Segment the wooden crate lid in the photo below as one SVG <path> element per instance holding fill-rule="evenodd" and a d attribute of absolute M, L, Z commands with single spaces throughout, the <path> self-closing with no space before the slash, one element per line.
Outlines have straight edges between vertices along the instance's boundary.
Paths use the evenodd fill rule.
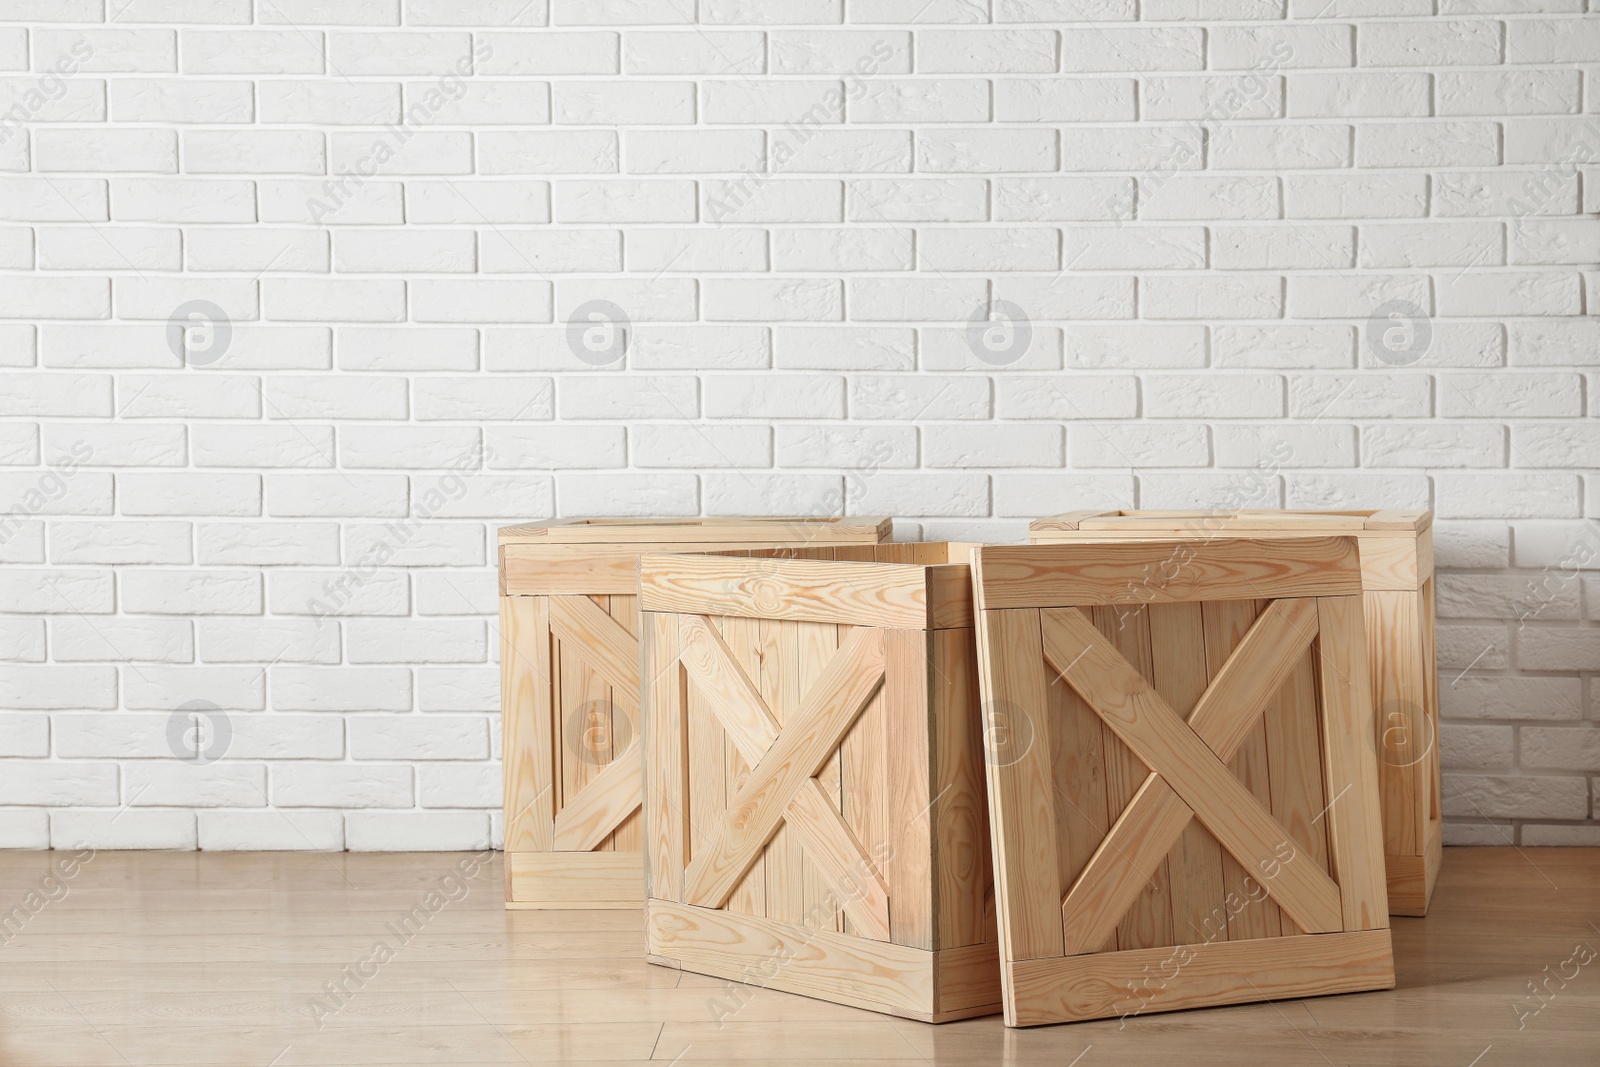
<path fill-rule="evenodd" d="M 672 518 L 597 517 L 559 519 L 499 528 L 499 544 L 569 545 L 685 542 L 694 544 L 790 541 L 815 542 L 821 544 L 870 544 L 886 540 L 890 536 L 891 520 L 887 517 L 704 517 Z"/>
<path fill-rule="evenodd" d="M 1030 522 L 1030 536 L 1099 532 L 1132 532 L 1188 534 L 1211 532 L 1279 534 L 1302 531 L 1308 534 L 1419 533 L 1431 527 L 1432 513 L 1427 510 L 1353 510 L 1349 511 L 1275 510 L 1082 510 L 1059 514 Z"/>
<path fill-rule="evenodd" d="M 781 619 L 911 629 L 941 629 L 973 625 L 970 562 L 978 544 L 958 542 L 921 542 L 851 546 L 641 555 L 639 585 L 642 611 Z"/>

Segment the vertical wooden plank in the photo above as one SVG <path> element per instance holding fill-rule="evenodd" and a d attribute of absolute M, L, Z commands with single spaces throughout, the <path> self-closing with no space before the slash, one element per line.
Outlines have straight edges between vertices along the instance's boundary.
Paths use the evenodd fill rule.
<path fill-rule="evenodd" d="M 993 875 L 985 784 L 982 717 L 974 630 L 962 628 L 929 632 L 931 709 L 934 755 L 932 822 L 936 913 L 933 948 L 944 949 L 994 941 Z M 989 893 L 975 892 L 979 885 L 989 886 Z"/>
<path fill-rule="evenodd" d="M 838 627 L 830 623 L 808 623 L 797 623 L 796 683 L 798 692 L 803 694 L 816 682 L 838 649 Z M 809 858 L 802 857 L 802 892 L 803 922 L 826 931 L 841 932 L 844 927 L 843 913 L 827 880 Z M 816 776 L 836 810 L 841 810 L 841 762 L 837 749 Z M 855 546 L 871 550 L 871 546 Z"/>
<path fill-rule="evenodd" d="M 1311 862 L 1330 874 L 1324 806 L 1320 729 L 1316 678 L 1312 657 L 1309 650 L 1266 706 L 1265 717 L 1271 796 L 1270 810 L 1289 832 L 1296 851 L 1291 862 Z M 1285 936 L 1305 932 L 1285 914 L 1280 920 Z"/>
<path fill-rule="evenodd" d="M 1421 772 L 1418 776 L 1420 795 L 1416 798 L 1422 830 L 1423 897 L 1419 911 L 1425 912 L 1435 888 L 1442 861 L 1442 815 L 1440 789 L 1439 712 L 1435 636 L 1436 625 L 1433 582 L 1431 575 L 1421 588 L 1423 622 L 1421 657 L 1424 686 L 1424 719 L 1427 730 L 1426 748 L 1421 761 Z"/>
<path fill-rule="evenodd" d="M 761 678 L 760 621 L 752 618 L 722 617 L 714 621 L 735 660 L 750 679 Z M 765 857 L 755 862 L 736 887 L 724 906 L 726 910 L 754 916 L 765 917 Z M 750 768 L 732 741 L 724 736 L 725 795 L 731 799 L 743 785 L 749 775 Z"/>
<path fill-rule="evenodd" d="M 761 672 L 753 679 L 781 729 L 802 697 L 796 661 L 799 623 L 785 620 L 759 620 Z M 796 923 L 802 921 L 804 908 L 803 853 L 798 834 L 781 825 L 766 851 L 766 913 L 769 918 Z"/>
<path fill-rule="evenodd" d="M 632 701 L 619 701 L 614 692 L 608 691 L 612 729 L 612 753 L 620 753 L 639 735 L 641 724 L 632 720 L 625 706 L 637 700 L 639 694 L 632 694 Z M 641 624 L 637 595 L 612 595 L 607 598 L 609 614 L 637 640 L 641 638 Z M 638 851 L 643 848 L 643 808 L 627 816 L 610 836 L 614 850 Z"/>
<path fill-rule="evenodd" d="M 500 598 L 501 650 L 502 751 L 504 782 L 504 845 L 506 852 L 549 851 L 552 845 L 555 738 L 551 720 L 548 613 L 544 597 L 518 596 Z"/>
<path fill-rule="evenodd" d="M 1224 850 L 1223 855 L 1224 896 L 1229 900 L 1228 940 L 1239 940 L 1279 936 L 1282 931 L 1281 911 L 1276 903 L 1266 897 L 1260 882 L 1260 872 L 1248 871 Z M 1263 602 L 1249 600 L 1207 601 L 1202 607 L 1206 643 L 1208 675 L 1214 678 L 1263 608 Z M 1271 801 L 1267 745 L 1264 725 L 1258 721 L 1228 765 L 1230 770 L 1259 801 L 1268 806 Z"/>
<path fill-rule="evenodd" d="M 1117 929 L 1118 947 L 1123 950 L 1173 945 L 1173 933 L 1170 876 L 1164 860 L 1139 897 L 1129 909 Z M 1092 609 L 1092 622 L 1142 676 L 1149 680 L 1153 673 L 1149 609 L 1143 605 L 1131 609 L 1124 606 L 1100 606 Z M 1108 817 L 1113 824 L 1132 799 L 1148 773 L 1148 768 L 1108 729 L 1103 732 L 1104 743 Z"/>
<path fill-rule="evenodd" d="M 1326 769 L 1327 821 L 1334 876 L 1340 887 L 1346 931 L 1387 928 L 1388 922 L 1382 827 L 1378 808 L 1376 741 L 1366 660 L 1361 597 L 1325 597 L 1318 600 L 1320 633 L 1318 641 L 1324 755 Z"/>
<path fill-rule="evenodd" d="M 887 744 L 885 694 L 881 687 L 846 735 L 839 748 L 841 763 L 841 810 L 847 825 L 869 855 L 884 849 L 890 840 L 887 822 Z M 838 637 L 841 646 L 855 627 L 839 626 Z M 865 937 L 846 918 L 845 932 Z"/>
<path fill-rule="evenodd" d="M 1418 758 L 1423 742 L 1425 697 L 1417 636 L 1421 624 L 1420 595 L 1410 591 L 1368 591 L 1363 598 L 1366 633 L 1366 649 L 1376 727 L 1379 787 L 1384 818 L 1385 851 L 1392 855 L 1410 856 L 1420 854 L 1423 838 L 1416 799 L 1420 791 Z"/>
<path fill-rule="evenodd" d="M 1424 698 L 1423 703 L 1426 752 L 1422 755 L 1418 802 L 1426 854 L 1437 857 L 1437 848 L 1430 843 L 1438 839 L 1442 826 L 1440 790 L 1438 675 L 1436 661 L 1436 623 L 1433 580 L 1431 575 L 1423 584 L 1420 594 L 1423 618 L 1421 660 Z M 1435 871 L 1429 873 L 1428 885 L 1431 892 Z"/>
<path fill-rule="evenodd" d="M 1062 678 L 1049 671 L 1048 715 L 1057 825 L 1057 857 L 1059 881 L 1065 892 L 1074 884 L 1109 831 L 1112 817 L 1108 812 L 1105 764 L 1105 728 L 1096 714 Z M 1116 945 L 1114 933 L 1094 951 L 1115 951 Z M 1043 743 L 1044 738 L 1035 738 L 1032 743 Z"/>
<path fill-rule="evenodd" d="M 980 612 L 979 667 L 983 685 L 989 799 L 996 873 L 1000 934 L 1010 961 L 1061 956 L 1064 947 L 1060 906 L 1065 892 L 1059 881 L 1049 722 L 1032 713 L 1033 742 L 1008 750 L 994 741 L 1010 734 L 1017 716 L 1046 707 L 1046 678 L 1039 612 L 1033 608 Z"/>
<path fill-rule="evenodd" d="M 1225 927 L 1222 847 L 1198 820 L 1190 820 L 1180 839 L 1168 854 L 1167 866 L 1170 879 L 1173 935 L 1176 944 L 1195 944 L 1216 938 Z M 1209 683 L 1202 609 L 1198 602 L 1154 605 L 1149 606 L 1153 674 L 1151 680 L 1153 688 L 1180 715 L 1187 718 Z"/>
<path fill-rule="evenodd" d="M 882 870 L 889 888 L 891 941 L 895 944 L 930 950 L 935 948 L 935 888 L 933 858 L 933 813 L 927 807 L 932 795 L 933 765 L 936 724 L 933 717 L 931 633 L 922 630 L 885 629 L 885 679 L 882 697 L 885 751 L 884 770 L 886 795 Z M 865 842 L 871 855 L 874 842 Z"/>
<path fill-rule="evenodd" d="M 685 681 L 679 664 L 677 616 L 652 612 L 645 617 L 642 628 L 643 690 L 640 713 L 647 718 L 646 813 L 651 844 L 648 869 L 651 896 L 681 902 L 687 828 L 686 794 L 687 750 L 685 727 Z"/>
<path fill-rule="evenodd" d="M 725 783 L 725 732 L 697 686 L 690 679 L 686 693 L 686 715 L 689 774 L 685 786 L 690 833 L 684 859 L 685 869 L 692 862 L 702 844 L 711 839 L 726 808 L 727 798 Z"/>

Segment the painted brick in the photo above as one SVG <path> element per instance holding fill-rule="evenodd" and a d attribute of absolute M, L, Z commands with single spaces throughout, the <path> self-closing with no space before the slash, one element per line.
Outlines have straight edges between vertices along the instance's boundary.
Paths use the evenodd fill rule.
<path fill-rule="evenodd" d="M 1019 540 L 1026 519 L 1072 507 L 1432 507 L 1450 841 L 1594 844 L 1594 626 L 1600 619 L 1599 438 L 1600 274 L 1596 27 L 1578 0 L 841 0 L 131 0 L 0 0 L 0 621 L 0 756 L 34 767 L 0 828 L 0 844 L 41 847 L 82 833 L 104 847 L 395 849 L 484 847 L 498 838 L 495 526 L 560 514 L 893 513 L 899 536 Z M 192 699 L 227 710 L 235 737 L 222 769 L 168 765 L 166 717 Z M 167 321 L 196 299 L 222 308 L 219 352 L 175 349 Z M 1416 304 L 1431 342 L 1410 363 L 1383 346 L 1392 301 Z M 588 341 L 605 322 L 622 342 L 609 362 Z"/>

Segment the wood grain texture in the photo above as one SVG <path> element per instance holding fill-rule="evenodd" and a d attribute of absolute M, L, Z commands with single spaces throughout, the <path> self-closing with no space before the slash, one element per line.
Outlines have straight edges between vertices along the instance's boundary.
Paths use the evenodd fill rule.
<path fill-rule="evenodd" d="M 988 610 L 1029 607 L 1170 603 L 1206 599 L 1348 595 L 1360 592 L 1359 552 L 1354 538 L 1304 537 L 1271 542 L 1228 538 L 1167 542 L 1068 543 L 1034 546 L 994 546 L 982 548 L 982 600 Z"/>
<path fill-rule="evenodd" d="M 577 655 L 614 690 L 609 696 L 613 707 L 618 706 L 637 713 L 639 686 L 639 642 L 630 630 L 586 596 L 562 596 L 548 597 L 549 624 L 555 635 Z"/>
<path fill-rule="evenodd" d="M 932 1022 L 990 1014 L 999 1010 L 999 956 L 986 949 L 957 949 L 942 953 L 791 926 L 770 920 L 651 899 L 645 908 L 647 951 L 686 970 L 840 1003 Z"/>
<path fill-rule="evenodd" d="M 674 616 L 646 613 L 642 638 L 642 707 L 650 772 L 645 781 L 650 893 L 660 899 L 682 900 L 681 878 L 689 830 L 687 813 L 681 803 L 688 771 L 685 682 L 679 662 L 678 627 Z"/>
<path fill-rule="evenodd" d="M 1193 811 L 1159 777 L 1151 776 L 1099 839 L 1095 851 L 1060 904 L 1064 930 L 1063 954 L 1068 955 L 1112 950 L 1121 944 L 1119 929 L 1127 912 L 1144 897 L 1156 873 L 1167 877 L 1166 862 L 1178 839 L 1192 822 Z M 1172 903 L 1170 887 L 1168 891 L 1168 935 L 1172 935 L 1178 906 Z M 1192 905 L 1187 895 L 1191 885 L 1185 885 L 1181 904 L 1185 920 Z M 1203 892 L 1205 880 L 1202 876 L 1191 884 L 1196 893 Z M 1216 900 L 1221 900 L 1219 851 Z M 1216 906 L 1213 902 L 1201 912 L 1202 921 Z"/>
<path fill-rule="evenodd" d="M 653 613 L 678 620 L 679 662 L 688 680 L 690 751 L 683 806 L 691 811 L 693 842 L 685 859 L 683 904 L 734 923 L 768 922 L 786 938 L 836 937 L 866 953 L 848 967 L 875 967 L 874 946 L 884 944 L 937 957 L 947 990 L 990 988 L 983 1002 L 946 998 L 935 988 L 920 1004 L 892 1008 L 864 1000 L 837 983 L 812 994 L 927 1019 L 954 1018 L 993 1009 L 998 1002 L 997 927 L 983 794 L 982 730 L 973 629 L 941 625 L 959 616 L 930 610 L 912 627 L 864 626 L 849 606 L 792 613 L 779 596 L 766 605 L 773 614 L 714 615 L 688 611 Z M 937 588 L 945 572 L 962 577 L 966 604 L 972 599 L 969 564 L 970 545 L 910 543 L 715 557 L 750 574 L 835 575 L 913 574 L 924 589 Z M 717 736 L 727 747 L 722 764 L 696 757 L 696 730 Z M 752 886 L 756 853 L 764 869 L 762 909 L 734 895 Z M 707 557 L 662 557 L 662 568 L 701 562 Z M 743 778 L 725 774 L 730 757 L 749 769 Z M 859 662 L 864 641 L 876 646 L 871 666 Z M 673 949 L 653 955 L 695 969 Z"/>
<path fill-rule="evenodd" d="M 1391 941 L 1387 929 L 1224 942 L 1010 963 L 1009 985 L 1017 992 L 1015 1010 L 1008 1003 L 1007 1024 L 1019 1026 L 1133 1016 L 1198 1007 L 1393 988 L 1395 980 Z"/>
<path fill-rule="evenodd" d="M 818 929 L 843 932 L 847 923 L 838 896 L 828 875 L 809 857 L 801 855 L 802 923 Z M 802 693 L 818 678 L 837 653 L 840 627 L 833 624 L 771 620 L 796 630 L 796 649 L 795 670 Z M 840 754 L 836 751 L 826 758 L 821 769 L 814 777 L 831 810 L 842 818 L 844 800 Z M 793 706 L 798 707 L 798 698 Z"/>
<path fill-rule="evenodd" d="M 594 849 L 627 818 L 640 808 L 642 794 L 642 758 L 640 742 L 636 739 L 593 777 L 586 785 L 556 816 L 553 831 L 553 848 L 557 851 L 589 851 Z"/>
<path fill-rule="evenodd" d="M 640 590 L 646 610 L 726 616 L 795 620 L 893 628 L 929 629 L 937 611 L 930 611 L 928 568 L 919 565 L 782 559 L 754 560 L 719 554 L 697 556 L 644 555 L 640 562 Z"/>
<path fill-rule="evenodd" d="M 826 794 L 821 783 L 809 773 L 782 809 L 786 826 L 799 836 L 803 852 L 816 866 L 863 935 L 882 940 L 890 938 L 888 890 L 873 863 Z M 764 761 L 782 735 L 778 720 L 717 630 L 704 616 L 677 616 L 683 665 L 696 688 L 721 724 L 728 741 L 748 768 Z M 833 693 L 821 693 L 794 708 L 793 720 L 804 725 L 808 709 L 837 696 Z M 730 779 L 724 782 L 730 797 L 738 797 L 743 784 Z M 706 899 L 690 896 L 689 902 L 704 904 Z"/>
<path fill-rule="evenodd" d="M 1410 871 L 1411 860 L 1427 858 L 1427 826 L 1438 817 L 1437 675 L 1434 660 L 1434 623 L 1431 606 L 1434 559 L 1431 512 L 1420 510 L 1312 512 L 1184 512 L 1129 510 L 1067 513 L 1032 523 L 1030 538 L 1035 544 L 1120 542 L 1174 536 L 1274 538 L 1351 533 L 1359 538 L 1363 587 L 1367 595 L 1367 629 L 1374 656 L 1372 676 L 1380 733 L 1417 747 L 1416 760 L 1387 755 L 1380 765 L 1387 854 L 1398 870 Z M 1391 899 L 1391 914 L 1426 915 L 1426 896 L 1397 888 Z M 1400 594 L 1413 593 L 1426 608 L 1396 610 Z M 1402 698 L 1395 694 L 1421 685 L 1421 699 Z M 1425 884 L 1432 886 L 1438 867 L 1425 865 Z M 1388 717 L 1397 711 L 1409 722 L 1396 724 Z M 1397 878 L 1396 886 L 1410 885 L 1409 875 Z"/>
<path fill-rule="evenodd" d="M 1123 949 L 1144 948 L 1172 943 L 1171 888 L 1163 850 L 1141 880 L 1130 887 L 1137 889 L 1132 898 L 1123 902 L 1123 914 L 1116 927 L 1117 946 Z M 1117 607 L 1100 606 L 1090 609 L 1088 616 L 1112 648 L 1145 679 L 1153 676 L 1149 606 L 1142 605 Z M 1124 811 L 1136 795 L 1147 774 L 1147 766 L 1112 730 L 1102 735 L 1108 812 Z M 1046 630 L 1045 644 L 1049 648 L 1050 615 L 1041 616 Z M 1069 674 L 1046 653 L 1046 659 L 1071 681 Z"/>
<path fill-rule="evenodd" d="M 1416 533 L 1431 527 L 1432 513 L 1425 510 L 1378 510 L 1288 511 L 1276 509 L 1194 510 L 1127 509 L 1098 511 L 1084 510 L 1067 512 L 1030 522 L 1030 542 L 1047 544 L 1052 536 L 1071 535 L 1084 528 L 1100 531 L 1188 534 L 1206 528 L 1253 535 L 1257 531 L 1286 530 L 1292 532 L 1319 525 L 1324 531 Z"/>
<path fill-rule="evenodd" d="M 1289 832 L 1296 847 L 1323 870 L 1331 873 L 1324 816 L 1325 806 L 1316 668 L 1311 656 L 1303 656 L 1269 702 L 1264 716 L 1270 773 L 1271 806 Z"/>
<path fill-rule="evenodd" d="M 544 602 L 531 598 L 502 598 L 500 606 L 502 747 L 506 851 L 513 852 L 550 850 L 553 815 L 553 772 L 554 730 L 551 722 L 549 644 Z"/>
<path fill-rule="evenodd" d="M 891 846 L 888 822 L 889 759 L 884 689 L 880 686 L 868 699 L 855 720 L 846 730 L 836 747 L 841 771 L 841 816 L 851 838 L 864 846 L 864 868 L 878 884 L 885 884 L 876 861 L 866 855 L 874 851 L 881 858 Z M 861 929 L 855 922 L 847 908 L 845 931 L 852 934 L 887 939 L 890 935 L 888 927 L 884 927 L 881 935 Z M 839 633 L 841 649 L 849 641 L 856 628 L 840 626 Z M 887 653 L 889 630 L 880 632 Z M 887 683 L 887 659 L 884 666 L 884 679 Z"/>
<path fill-rule="evenodd" d="M 1208 672 L 1202 609 L 1199 603 L 1169 604 L 1149 607 L 1152 657 L 1152 687 L 1215 751 L 1221 748 L 1194 723 L 1196 707 L 1213 683 Z M 1224 906 L 1221 845 L 1195 820 L 1189 820 L 1165 857 L 1170 883 L 1171 934 L 1173 942 L 1197 941 L 1206 938 L 1206 922 Z"/>
<path fill-rule="evenodd" d="M 732 547 L 744 552 L 833 553 L 857 543 L 867 549 L 890 532 L 888 520 L 735 519 L 558 520 L 503 529 L 499 550 L 502 611 L 511 621 L 503 627 L 502 644 L 527 649 L 520 657 L 502 653 L 502 717 L 505 742 L 507 843 L 512 852 L 554 848 L 556 813 L 575 805 L 560 829 L 563 847 L 584 840 L 595 851 L 639 851 L 644 849 L 646 814 L 637 804 L 595 841 L 596 813 L 626 806 L 611 787 L 631 773 L 610 767 L 616 753 L 636 740 L 641 729 L 639 659 L 643 629 L 636 587 L 640 552 L 709 550 Z M 609 786 L 603 795 L 587 797 L 584 788 L 601 775 Z M 723 769 L 737 776 L 742 771 L 735 753 Z M 530 615 L 540 620 L 541 639 L 530 636 Z M 683 848 L 691 847 L 688 825 L 680 827 Z M 682 740 L 685 761 L 690 745 L 686 734 Z M 540 787 L 547 793 L 531 808 Z"/>
<path fill-rule="evenodd" d="M 560 770 L 556 795 L 556 816 L 570 803 L 575 802 L 582 791 L 611 759 L 613 737 L 608 684 L 603 674 L 591 668 L 582 644 L 561 640 L 552 627 L 555 706 L 555 726 L 558 732 L 555 752 Z"/>
<path fill-rule="evenodd" d="M 1422 855 L 1425 871 L 1425 888 L 1420 912 L 1412 911 L 1404 914 L 1425 914 L 1439 876 L 1441 863 L 1442 819 L 1439 747 L 1440 732 L 1434 584 L 1431 576 L 1423 585 L 1421 592 L 1423 624 L 1421 629 L 1422 651 L 1420 668 L 1424 683 L 1424 728 L 1427 736 L 1421 761 L 1423 770 L 1419 777 L 1420 794 L 1417 801 L 1425 831 Z"/>
<path fill-rule="evenodd" d="M 1261 889 L 1262 873 L 1256 863 L 1223 850 L 1223 880 L 1225 896 L 1237 905 L 1226 910 L 1227 937 L 1235 941 L 1279 936 L 1285 928 L 1279 904 Z M 1272 607 L 1254 600 L 1223 600 L 1203 604 L 1209 668 L 1220 681 L 1229 664 L 1237 664 L 1235 657 L 1252 633 L 1277 633 L 1267 628 L 1257 628 L 1261 616 Z M 1236 721 L 1237 735 L 1229 740 L 1227 768 L 1260 803 L 1270 805 L 1270 773 L 1265 725 L 1258 713 L 1246 721 Z M 1258 682 L 1255 692 L 1259 701 L 1271 693 L 1266 679 L 1246 670 L 1242 676 Z M 1286 633 L 1309 641 L 1316 631 L 1312 626 L 1310 634 L 1300 627 Z M 1309 602 L 1314 608 L 1315 600 L 1299 600 L 1302 605 Z"/>
<path fill-rule="evenodd" d="M 1343 924 L 1345 930 L 1374 930 L 1388 927 L 1385 875 L 1383 862 L 1383 832 L 1380 813 L 1367 799 L 1378 797 L 1376 740 L 1367 667 L 1361 600 L 1353 597 L 1332 597 L 1319 600 L 1320 630 L 1319 636 L 1323 742 L 1330 851 L 1342 898 Z"/>
<path fill-rule="evenodd" d="M 507 878 L 513 902 L 557 908 L 637 909 L 644 898 L 644 856 L 638 852 L 613 851 L 609 852 L 530 852 L 507 854 Z"/>
<path fill-rule="evenodd" d="M 1057 876 L 1055 811 L 1049 723 L 1036 711 L 1047 706 L 1045 673 L 1041 654 L 1034 651 L 1042 648 L 1039 612 L 1031 610 L 982 611 L 979 629 L 979 660 L 983 689 L 990 806 L 1000 933 L 1007 959 L 1028 959 L 1062 954 L 1061 887 Z"/>
<path fill-rule="evenodd" d="M 1046 656 L 1097 711 L 1103 720 L 1153 771 L 1162 777 L 1231 854 L 1255 864 L 1269 863 L 1276 857 L 1276 846 L 1288 837 L 1281 825 L 1162 700 L 1080 612 L 1055 611 L 1043 635 Z M 1268 888 L 1274 898 L 1305 929 L 1321 932 L 1340 929 L 1339 888 L 1324 874 L 1305 865 L 1284 864 Z"/>
<path fill-rule="evenodd" d="M 778 620 L 759 620 L 757 626 L 759 638 L 758 672 L 755 681 L 761 698 L 772 713 L 779 731 L 792 708 L 799 706 L 803 682 L 796 659 L 798 625 Z M 799 833 L 783 824 L 767 847 L 766 878 L 766 917 L 787 922 L 800 922 L 804 914 L 803 865 L 806 861 Z"/>
<path fill-rule="evenodd" d="M 1150 664 L 1160 696 L 1159 680 L 1165 676 L 1183 708 L 1191 705 L 1188 727 L 1225 762 L 1231 760 L 1259 720 L 1275 679 L 1283 678 L 1294 663 L 1304 662 L 1306 647 L 1315 634 L 1315 600 L 1278 601 L 1239 638 L 1252 607 L 1249 602 L 1224 602 L 1242 607 L 1246 613 L 1231 627 L 1226 615 L 1211 611 L 1213 627 L 1205 629 L 1206 612 L 1200 604 L 1151 606 L 1152 645 L 1164 649 Z M 1110 831 L 1092 838 L 1099 846 L 1062 903 L 1068 954 L 1101 950 L 1114 925 L 1148 885 L 1164 860 L 1176 856 L 1183 880 L 1171 874 L 1174 937 L 1205 938 L 1213 932 L 1226 889 L 1225 873 L 1239 870 L 1237 861 L 1223 854 L 1213 835 L 1191 820 L 1192 810 L 1155 774 L 1147 774 Z M 1193 691 L 1209 679 L 1211 684 L 1196 697 Z M 1048 623 L 1055 611 L 1041 613 Z"/>
<path fill-rule="evenodd" d="M 1385 853 L 1393 855 L 1421 855 L 1425 807 L 1420 801 L 1423 747 L 1431 742 L 1427 729 L 1420 641 L 1421 607 L 1419 594 L 1393 591 L 1368 591 L 1363 602 L 1367 660 L 1371 681 L 1380 795 L 1385 811 L 1395 813 L 1383 822 Z"/>
<path fill-rule="evenodd" d="M 626 635 L 631 656 L 632 682 L 623 697 L 619 698 L 618 686 L 612 685 L 610 709 L 614 750 L 637 744 L 640 782 L 635 805 L 618 823 L 610 837 L 611 848 L 620 851 L 642 851 L 644 847 L 642 720 L 641 705 L 643 682 L 639 675 L 642 653 L 641 646 L 643 623 L 636 595 L 613 594 L 607 597 L 609 617 Z"/>
<path fill-rule="evenodd" d="M 795 719 L 767 750 L 742 789 L 728 800 L 726 814 L 718 821 L 685 874 L 685 900 L 702 906 L 719 907 L 774 833 L 785 809 L 821 766 L 881 684 L 883 676 L 882 632 L 868 627 L 855 630 L 804 701 Z"/>
<path fill-rule="evenodd" d="M 744 678 L 760 676 L 759 620 L 744 618 L 724 618 L 715 621 L 724 644 L 724 652 Z M 761 917 L 766 916 L 766 874 L 765 847 L 758 849 L 747 869 L 735 883 L 723 906 L 730 911 Z M 725 742 L 724 768 L 726 793 L 731 798 L 736 797 L 749 780 L 753 763 L 745 758 L 744 747 L 724 722 Z"/>
<path fill-rule="evenodd" d="M 932 632 L 919 630 L 885 630 L 885 682 L 882 694 L 885 815 L 882 839 L 884 874 L 892 901 L 890 940 L 899 945 L 931 950 L 936 947 L 936 888 L 933 821 L 928 799 L 934 795 L 934 759 L 939 738 L 934 713 Z"/>
<path fill-rule="evenodd" d="M 1095 853 L 1102 848 L 1110 826 L 1122 813 L 1108 809 L 1105 758 L 1109 731 L 1079 694 L 1055 670 L 1049 670 L 1048 705 L 1050 759 L 1054 772 L 1058 885 L 1067 888 L 1083 884 Z M 1115 950 L 1116 924 L 1122 913 L 1100 915 L 1100 919 L 1067 920 L 1068 900 L 1062 900 L 1065 952 Z M 1142 884 L 1155 862 L 1144 867 L 1136 857 L 1128 856 L 1114 868 L 1119 875 L 1132 875 Z M 1098 932 L 1092 937 L 1086 935 L 1079 922 L 1085 921 Z M 1086 910 L 1080 900 L 1069 909 L 1074 915 Z M 1137 887 L 1128 887 L 1130 896 Z"/>
<path fill-rule="evenodd" d="M 892 520 L 887 517 L 731 517 L 649 518 L 566 518 L 499 528 L 498 543 L 546 545 L 569 544 L 586 545 L 649 542 L 677 542 L 698 544 L 778 541 L 795 544 L 855 544 L 888 541 Z"/>
<path fill-rule="evenodd" d="M 936 893 L 935 948 L 946 949 L 986 944 L 992 947 L 997 937 L 985 776 L 981 700 L 974 630 L 940 629 L 929 634 L 930 715 L 933 730 L 935 778 L 925 806 L 932 821 L 934 881 Z"/>

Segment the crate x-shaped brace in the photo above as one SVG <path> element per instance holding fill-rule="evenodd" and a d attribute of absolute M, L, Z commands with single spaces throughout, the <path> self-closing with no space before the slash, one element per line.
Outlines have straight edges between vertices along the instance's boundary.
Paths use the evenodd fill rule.
<path fill-rule="evenodd" d="M 1273 862 L 1292 835 L 1226 767 L 1318 632 L 1318 606 L 1315 597 L 1272 601 L 1183 721 L 1077 608 L 1043 609 L 1041 615 L 1044 657 L 1150 771 L 1062 903 L 1065 955 L 1092 952 L 1103 946 L 1193 817 L 1197 817 L 1303 930 L 1314 934 L 1345 929 L 1339 887 L 1314 862 Z"/>
<path fill-rule="evenodd" d="M 554 636 L 610 684 L 613 708 L 638 720 L 639 664 L 639 642 L 628 630 L 584 595 L 550 595 L 549 600 L 549 624 Z M 611 759 L 575 796 L 568 797 L 554 820 L 553 845 L 557 851 L 592 851 L 641 806 L 642 756 L 637 732 L 626 748 Z"/>
<path fill-rule="evenodd" d="M 684 615 L 678 617 L 682 664 L 751 771 L 706 840 L 698 843 L 684 877 L 684 901 L 704 907 L 721 908 L 782 823 L 800 835 L 805 854 L 817 865 L 858 934 L 887 942 L 890 936 L 888 886 L 815 776 L 885 680 L 883 631 L 867 626 L 853 629 L 806 695 L 779 720 L 741 667 L 708 616 Z"/>

